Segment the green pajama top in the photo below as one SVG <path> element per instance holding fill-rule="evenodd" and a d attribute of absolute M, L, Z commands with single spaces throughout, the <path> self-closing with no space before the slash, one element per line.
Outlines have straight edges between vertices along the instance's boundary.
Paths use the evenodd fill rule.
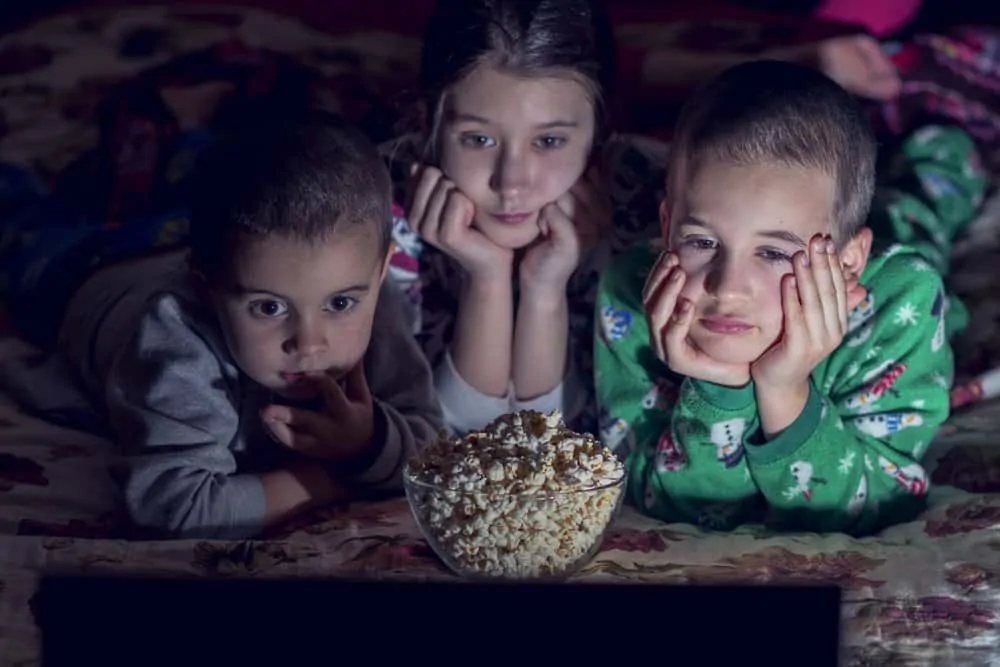
<path fill-rule="evenodd" d="M 869 296 L 849 314 L 848 332 L 842 344 L 813 371 L 808 402 L 795 423 L 770 441 L 763 440 L 753 386 L 730 388 L 675 375 L 651 351 L 641 300 L 643 284 L 658 254 L 653 245 L 643 244 L 615 259 L 602 274 L 597 292 L 598 330 L 595 339 L 595 376 L 601 420 L 600 436 L 608 447 L 627 453 L 629 499 L 645 513 L 669 522 L 689 522 L 715 529 L 730 529 L 743 522 L 763 519 L 783 529 L 867 533 L 892 523 L 910 520 L 921 510 L 929 481 L 919 462 L 938 427 L 948 417 L 953 358 L 944 328 L 948 301 L 940 276 L 916 250 L 898 244 L 871 258 L 861 278 Z"/>

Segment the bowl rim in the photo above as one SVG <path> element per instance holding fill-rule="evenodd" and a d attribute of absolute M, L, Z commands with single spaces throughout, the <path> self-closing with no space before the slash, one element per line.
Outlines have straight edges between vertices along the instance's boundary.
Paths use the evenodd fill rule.
<path fill-rule="evenodd" d="M 497 495 L 512 498 L 529 498 L 533 500 L 551 498 L 566 497 L 599 492 L 613 489 L 624 485 L 628 476 L 627 468 L 623 466 L 621 475 L 615 480 L 596 486 L 576 488 L 564 491 L 549 491 L 541 493 L 522 492 L 514 493 L 499 493 L 488 490 L 474 491 L 465 491 L 453 489 L 449 489 L 439 485 L 417 479 L 411 474 L 411 462 L 407 461 L 403 468 L 402 473 L 404 484 L 404 489 L 411 486 L 439 492 L 450 492 L 465 495 Z"/>

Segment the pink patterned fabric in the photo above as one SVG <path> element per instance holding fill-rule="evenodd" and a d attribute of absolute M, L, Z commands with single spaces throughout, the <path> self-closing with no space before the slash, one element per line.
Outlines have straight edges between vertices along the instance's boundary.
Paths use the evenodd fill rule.
<path fill-rule="evenodd" d="M 901 28 L 913 18 L 921 6 L 920 0 L 824 0 L 813 15 L 821 19 L 862 25 L 876 36 L 883 37 Z"/>

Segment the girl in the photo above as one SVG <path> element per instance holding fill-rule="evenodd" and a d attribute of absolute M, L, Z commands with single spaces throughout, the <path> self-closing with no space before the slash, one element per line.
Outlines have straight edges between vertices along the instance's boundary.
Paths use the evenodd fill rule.
<path fill-rule="evenodd" d="M 385 147 L 397 186 L 397 201 L 406 201 L 394 225 L 399 254 L 393 259 L 393 275 L 402 282 L 413 299 L 415 330 L 432 363 L 447 422 L 458 433 L 479 428 L 501 414 L 517 409 L 561 410 L 573 428 L 593 430 L 591 359 L 595 273 L 611 250 L 657 232 L 656 211 L 666 155 L 662 144 L 609 137 L 606 104 L 614 72 L 614 45 L 607 17 L 597 3 L 586 0 L 483 1 L 441 0 L 432 14 L 426 32 L 421 68 L 425 133 L 400 139 Z"/>

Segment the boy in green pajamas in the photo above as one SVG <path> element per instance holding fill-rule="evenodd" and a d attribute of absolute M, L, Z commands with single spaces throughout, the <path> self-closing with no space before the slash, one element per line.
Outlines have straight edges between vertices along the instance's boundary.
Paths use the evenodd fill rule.
<path fill-rule="evenodd" d="M 783 529 L 865 533 L 914 517 L 921 509 L 929 481 L 919 462 L 946 415 L 954 363 L 948 340 L 949 300 L 941 283 L 950 241 L 980 203 L 986 183 L 968 137 L 954 128 L 928 128 L 909 138 L 902 148 L 908 175 L 921 185 L 919 197 L 891 187 L 880 192 L 870 218 L 875 179 L 876 145 L 871 129 L 851 96 L 819 73 L 788 64 L 758 61 L 729 70 L 696 94 L 678 119 L 661 218 L 664 246 L 644 244 L 615 258 L 602 273 L 598 289 L 598 330 L 595 343 L 596 382 L 604 444 L 628 454 L 630 500 L 645 512 L 666 521 L 690 522 L 720 530 L 761 518 Z M 914 245 L 883 244 L 866 221 L 881 233 Z"/>

